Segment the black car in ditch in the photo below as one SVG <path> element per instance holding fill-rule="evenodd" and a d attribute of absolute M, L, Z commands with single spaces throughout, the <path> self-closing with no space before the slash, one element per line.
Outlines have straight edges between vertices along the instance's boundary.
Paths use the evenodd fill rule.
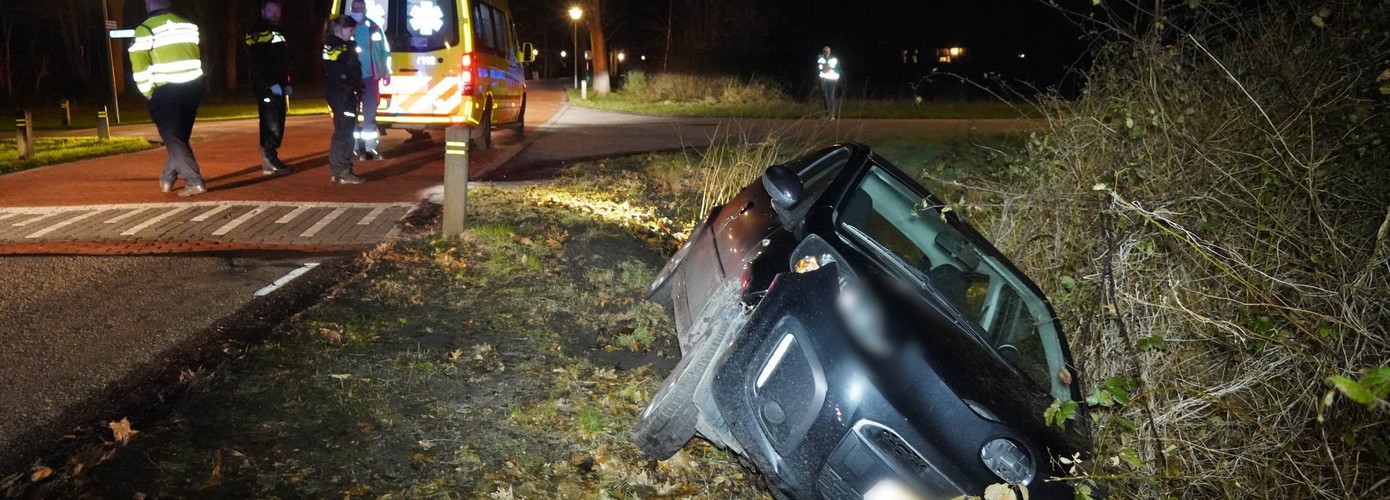
<path fill-rule="evenodd" d="M 993 246 L 921 186 L 863 144 L 837 144 L 767 169 L 762 178 L 710 213 L 652 283 L 648 297 L 671 308 L 676 320 L 682 358 L 641 416 L 632 436 L 644 453 L 662 460 L 673 455 L 695 434 L 744 457 L 761 472 L 777 498 L 931 498 L 979 495 L 991 484 L 1025 485 L 1034 498 L 1072 497 L 1069 483 L 1048 480 L 1066 474 L 1056 458 L 1089 451 L 1085 414 L 1061 428 L 1044 423 L 1044 411 L 1055 401 L 1078 401 L 1079 390 L 1059 322 L 1044 295 Z"/>

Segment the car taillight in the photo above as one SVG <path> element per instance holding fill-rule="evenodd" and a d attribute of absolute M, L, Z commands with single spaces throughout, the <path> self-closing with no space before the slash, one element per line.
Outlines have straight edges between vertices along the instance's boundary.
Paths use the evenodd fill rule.
<path fill-rule="evenodd" d="M 473 81 L 474 77 L 473 72 L 473 58 L 470 53 L 466 53 L 461 57 L 460 80 L 460 86 L 462 91 L 462 95 L 473 95 Z"/>

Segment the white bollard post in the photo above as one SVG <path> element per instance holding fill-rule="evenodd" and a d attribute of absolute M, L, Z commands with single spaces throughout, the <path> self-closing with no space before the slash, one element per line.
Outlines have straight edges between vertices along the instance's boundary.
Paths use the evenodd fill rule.
<path fill-rule="evenodd" d="M 457 236 L 463 232 L 467 206 L 468 156 L 469 127 L 454 124 L 446 129 L 446 137 L 442 232 L 446 236 Z"/>
<path fill-rule="evenodd" d="M 581 81 L 581 99 L 587 100 L 587 80 L 583 80 L 585 81 Z"/>

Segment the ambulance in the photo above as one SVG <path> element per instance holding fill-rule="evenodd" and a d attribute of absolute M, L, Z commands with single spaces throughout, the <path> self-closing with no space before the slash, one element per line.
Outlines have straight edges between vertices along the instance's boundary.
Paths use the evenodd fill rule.
<path fill-rule="evenodd" d="M 518 42 L 511 13 L 506 0 L 365 0 L 366 16 L 382 27 L 388 44 L 393 73 L 389 83 L 381 85 L 377 122 L 381 127 L 421 131 L 464 125 L 471 129 L 470 138 L 474 148 L 487 150 L 491 145 L 491 135 L 494 130 L 511 129 L 518 137 L 523 135 L 527 97 L 523 65 L 534 60 L 533 44 Z M 334 17 L 350 12 L 353 0 L 333 0 L 330 13 Z"/>

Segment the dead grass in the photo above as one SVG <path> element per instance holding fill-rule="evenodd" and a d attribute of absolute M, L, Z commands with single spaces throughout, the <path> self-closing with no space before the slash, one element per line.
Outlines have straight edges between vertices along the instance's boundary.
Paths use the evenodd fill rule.
<path fill-rule="evenodd" d="M 1125 31 L 1129 17 L 1102 8 L 1091 19 L 1123 41 L 1108 44 L 1088 77 L 1088 94 L 1077 102 L 1045 101 L 1053 133 L 1034 135 L 1021 155 L 1000 158 L 996 177 L 946 185 L 967 185 L 961 207 L 1052 296 L 1068 330 L 1096 421 L 1096 454 L 1088 459 L 1078 480 L 1103 487 L 1116 497 L 1383 498 L 1390 494 L 1386 392 L 1384 376 L 1390 350 L 1390 256 L 1385 252 L 1390 188 L 1385 177 L 1390 111 L 1374 80 L 1390 42 L 1378 27 L 1390 22 L 1390 9 L 1383 1 L 1328 1 L 1325 13 L 1285 4 L 1240 12 L 1203 1 L 1171 48 L 1145 30 Z"/>

